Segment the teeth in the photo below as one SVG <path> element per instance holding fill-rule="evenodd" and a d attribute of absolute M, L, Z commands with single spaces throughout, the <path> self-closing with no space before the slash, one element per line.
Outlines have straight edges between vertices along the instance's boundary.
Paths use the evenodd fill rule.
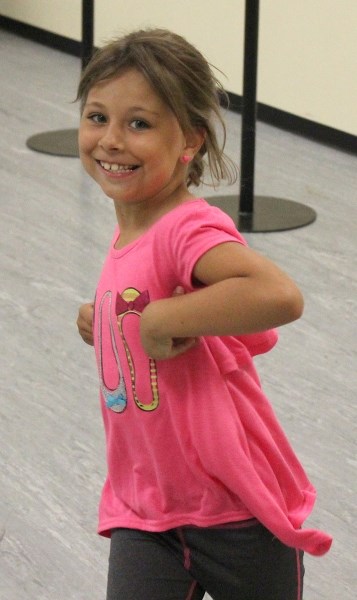
<path fill-rule="evenodd" d="M 111 163 L 100 161 L 100 164 L 105 170 L 115 172 L 128 172 L 134 169 L 132 166 L 122 165 L 115 163 Z"/>

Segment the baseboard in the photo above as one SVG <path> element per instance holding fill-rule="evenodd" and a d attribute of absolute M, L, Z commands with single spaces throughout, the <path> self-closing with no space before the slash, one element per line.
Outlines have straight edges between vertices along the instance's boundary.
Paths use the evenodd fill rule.
<path fill-rule="evenodd" d="M 81 42 L 48 31 L 10 18 L 0 15 L 0 27 L 6 30 L 33 41 L 74 56 L 81 56 Z"/>
<path fill-rule="evenodd" d="M 262 103 L 257 103 L 257 116 L 258 120 L 288 131 L 353 154 L 357 154 L 357 136 L 329 127 L 270 106 Z M 0 27 L 18 35 L 47 46 L 78 57 L 81 55 L 81 43 L 70 38 L 64 37 L 22 22 L 0 15 Z M 228 92 L 231 110 L 240 113 L 242 106 L 242 97 L 236 94 Z"/>
<path fill-rule="evenodd" d="M 263 103 L 257 103 L 257 119 L 266 123 L 313 140 L 342 150 L 349 153 L 357 154 L 357 136 L 318 123 L 292 114 L 270 106 Z M 228 93 L 230 104 L 230 109 L 235 112 L 241 113 L 243 97 L 229 92 Z"/>

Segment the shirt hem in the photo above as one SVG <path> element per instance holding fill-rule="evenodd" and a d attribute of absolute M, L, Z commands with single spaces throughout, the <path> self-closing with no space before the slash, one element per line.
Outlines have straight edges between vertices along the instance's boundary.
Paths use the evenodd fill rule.
<path fill-rule="evenodd" d="M 236 523 L 250 520 L 254 518 L 247 510 L 243 513 L 231 513 L 211 518 L 196 518 L 191 516 L 184 516 L 167 520 L 159 520 L 125 519 L 115 518 L 101 521 L 98 526 L 97 533 L 104 537 L 110 537 L 112 529 L 119 528 L 135 529 L 143 531 L 156 532 L 162 532 L 179 527 L 205 527 L 209 528 L 230 523 Z"/>

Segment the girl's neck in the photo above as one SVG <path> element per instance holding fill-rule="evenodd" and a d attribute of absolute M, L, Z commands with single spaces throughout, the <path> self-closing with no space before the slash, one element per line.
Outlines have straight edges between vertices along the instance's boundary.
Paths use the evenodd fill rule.
<path fill-rule="evenodd" d="M 134 241 L 142 235 L 163 216 L 184 202 L 194 199 L 196 197 L 186 189 L 173 196 L 168 200 L 149 205 L 146 203 L 124 204 L 119 201 L 114 201 L 115 210 L 120 231 L 120 237 L 115 245 L 116 249 L 120 249 Z"/>

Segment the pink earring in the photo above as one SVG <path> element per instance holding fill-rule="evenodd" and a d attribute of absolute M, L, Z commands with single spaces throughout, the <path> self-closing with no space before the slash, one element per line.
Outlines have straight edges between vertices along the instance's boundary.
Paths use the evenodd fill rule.
<path fill-rule="evenodd" d="M 181 161 L 183 164 L 187 164 L 191 161 L 193 157 L 190 156 L 185 154 L 181 157 Z"/>

